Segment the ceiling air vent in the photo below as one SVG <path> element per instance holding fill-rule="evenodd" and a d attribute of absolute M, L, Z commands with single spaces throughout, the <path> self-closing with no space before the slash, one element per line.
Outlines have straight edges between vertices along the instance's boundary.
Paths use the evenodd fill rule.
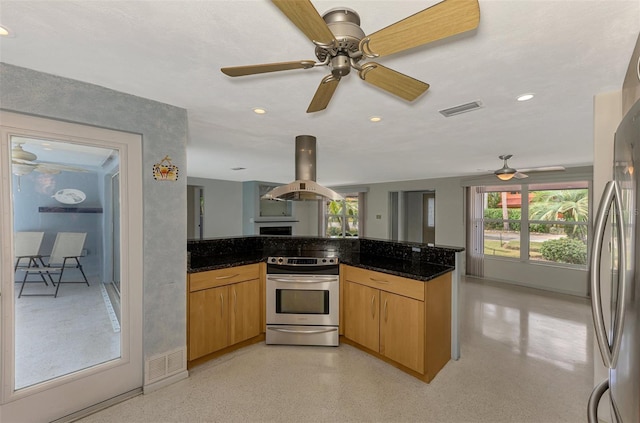
<path fill-rule="evenodd" d="M 472 111 L 478 109 L 482 107 L 482 101 L 475 101 L 460 105 L 445 109 L 439 111 L 443 116 L 448 117 Z"/>

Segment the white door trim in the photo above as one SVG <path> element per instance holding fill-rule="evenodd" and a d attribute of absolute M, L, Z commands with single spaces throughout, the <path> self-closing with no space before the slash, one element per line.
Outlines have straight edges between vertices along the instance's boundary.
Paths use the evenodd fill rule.
<path fill-rule="evenodd" d="M 0 341 L 1 376 L 0 421 L 51 421 L 143 386 L 142 320 L 143 270 L 142 135 L 0 111 L 0 279 L 0 323 L 2 330 Z M 14 317 L 13 232 L 11 190 L 11 149 L 9 137 L 13 134 L 18 134 L 60 140 L 66 142 L 88 144 L 120 150 L 121 188 L 121 245 L 123 281 L 122 286 L 122 321 L 121 358 L 88 369 L 16 391 L 14 387 Z"/>

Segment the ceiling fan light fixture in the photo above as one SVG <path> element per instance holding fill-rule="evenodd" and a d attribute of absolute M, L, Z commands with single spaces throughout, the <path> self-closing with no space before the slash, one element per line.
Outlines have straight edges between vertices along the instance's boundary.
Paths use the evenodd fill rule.
<path fill-rule="evenodd" d="M 26 164 L 16 163 L 12 163 L 12 173 L 17 176 L 23 176 L 31 173 L 35 168 L 35 166 L 30 165 Z"/>
<path fill-rule="evenodd" d="M 507 164 L 507 160 L 513 156 L 511 155 L 502 155 L 498 157 L 503 161 L 503 167 L 495 171 L 494 173 L 499 179 L 503 181 L 507 181 L 513 178 L 517 172 L 517 170 L 511 167 Z"/>
<path fill-rule="evenodd" d="M 498 171 L 495 172 L 496 175 L 500 180 L 505 181 L 511 180 L 514 177 L 515 173 L 515 169 L 513 173 L 498 173 Z"/>

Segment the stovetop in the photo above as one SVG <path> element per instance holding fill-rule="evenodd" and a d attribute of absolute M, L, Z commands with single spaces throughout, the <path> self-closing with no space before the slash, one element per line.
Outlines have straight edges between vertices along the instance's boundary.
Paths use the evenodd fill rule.
<path fill-rule="evenodd" d="M 323 255 L 313 256 L 306 255 L 297 257 L 283 256 L 269 256 L 267 260 L 267 264 L 272 264 L 292 266 L 323 266 L 336 265 L 340 262 L 337 256 L 327 255 Z"/>

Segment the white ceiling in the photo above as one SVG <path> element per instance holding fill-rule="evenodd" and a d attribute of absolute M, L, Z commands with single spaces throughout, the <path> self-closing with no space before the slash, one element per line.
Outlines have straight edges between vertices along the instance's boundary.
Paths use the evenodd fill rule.
<path fill-rule="evenodd" d="M 481 22 L 477 30 L 378 60 L 381 64 L 430 84 L 432 88 L 411 104 L 361 81 L 355 72 L 343 78 L 327 110 L 313 114 L 304 113 L 322 77 L 330 72 L 326 67 L 233 78 L 221 74 L 220 67 L 298 60 L 315 59 L 313 44 L 268 0 L 132 1 L 0 1 L 0 23 L 12 29 L 13 37 L 0 39 L 0 61 L 91 83 L 188 109 L 190 135 L 187 152 L 187 175 L 197 177 L 232 180 L 292 181 L 294 174 L 294 138 L 301 133 L 318 137 L 318 182 L 328 185 L 351 184 L 478 174 L 500 168 L 499 154 L 514 154 L 509 165 L 518 168 L 558 165 L 569 167 L 591 164 L 593 157 L 593 95 L 620 89 L 640 27 L 640 3 L 636 0 L 480 0 Z M 366 35 L 430 6 L 437 1 L 316 0 L 312 2 L 320 13 L 341 5 L 358 11 Z M 446 119 L 437 111 L 479 99 L 484 108 Z M 537 94 L 530 102 L 516 102 L 515 97 L 529 91 Z M 254 106 L 268 109 L 262 116 L 252 113 Z M 368 118 L 382 115 L 383 121 L 373 125 Z"/>

